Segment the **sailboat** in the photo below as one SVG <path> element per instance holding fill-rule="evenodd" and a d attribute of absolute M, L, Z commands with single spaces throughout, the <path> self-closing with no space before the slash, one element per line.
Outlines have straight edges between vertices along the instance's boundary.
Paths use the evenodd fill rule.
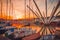
<path fill-rule="evenodd" d="M 42 38 L 45 40 L 45 37 L 49 37 L 47 33 L 48 33 L 47 30 L 48 29 L 51 35 L 50 38 L 51 36 L 52 38 L 53 39 L 55 38 L 53 37 L 52 36 L 55 36 L 54 32 L 55 33 L 56 32 L 56 28 L 51 25 L 51 24 L 54 20 L 55 19 L 56 19 L 56 17 L 60 12 L 60 10 L 56 15 L 55 14 L 56 12 L 60 5 L 60 0 L 58 0 L 58 2 L 56 6 L 57 7 L 54 7 L 49 18 L 47 16 L 47 0 L 45 0 L 46 10 L 46 17 L 43 17 L 41 12 L 35 0 L 33 0 L 34 3 L 39 13 L 36 13 L 31 7 L 27 5 L 27 8 L 31 9 L 29 10 L 32 11 L 33 15 L 34 13 L 36 17 L 39 18 L 39 21 L 40 19 L 43 24 L 43 27 L 42 25 L 41 29 L 40 33 L 41 33 L 42 30 L 42 34 L 40 35 L 44 36 Z M 29 40 L 27 39 L 34 40 L 37 36 L 37 39 L 40 34 L 39 35 L 38 36 L 38 32 L 35 36 L 35 34 L 28 36 L 22 39 L 25 40 Z M 46 39 L 49 40 L 49 38 Z M 53 16 L 55 15 L 55 17 Z M 38 15 L 39 14 L 41 15 Z M 41 17 L 40 18 L 40 16 L 41 16 Z"/>

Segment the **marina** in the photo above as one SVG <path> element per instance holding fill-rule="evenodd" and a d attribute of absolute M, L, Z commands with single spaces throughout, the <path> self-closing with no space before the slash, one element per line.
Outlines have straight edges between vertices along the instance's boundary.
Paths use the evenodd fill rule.
<path fill-rule="evenodd" d="M 56 0 L 58 1 L 54 0 L 53 1 L 51 0 L 0 0 L 0 40 L 60 40 L 60 0 Z M 56 4 L 57 5 L 54 4 L 55 2 Z"/>

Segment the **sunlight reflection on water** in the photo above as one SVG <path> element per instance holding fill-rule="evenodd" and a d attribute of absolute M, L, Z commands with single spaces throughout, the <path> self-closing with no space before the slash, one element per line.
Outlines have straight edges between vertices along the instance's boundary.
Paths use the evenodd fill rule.
<path fill-rule="evenodd" d="M 37 30 L 36 31 L 37 34 L 41 29 L 41 27 L 36 25 L 32 25 L 28 26 L 25 26 L 23 27 L 30 28 L 33 30 Z M 11 26 L 15 26 L 17 28 L 22 28 L 23 26 L 23 24 L 15 24 Z M 47 34 L 50 34 L 50 32 L 48 28 L 47 29 Z M 60 28 L 56 27 L 56 30 L 60 30 Z M 40 33 L 42 33 L 41 31 Z"/>

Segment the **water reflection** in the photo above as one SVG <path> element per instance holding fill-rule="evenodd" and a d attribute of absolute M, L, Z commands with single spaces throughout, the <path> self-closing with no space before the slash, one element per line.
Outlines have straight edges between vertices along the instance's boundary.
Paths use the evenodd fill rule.
<path fill-rule="evenodd" d="M 16 26 L 16 28 L 20 29 L 19 28 L 27 27 L 26 28 L 31 28 L 32 30 L 36 30 L 36 33 L 38 33 L 41 29 L 42 27 L 46 29 L 44 31 L 47 31 L 47 34 L 54 34 L 56 30 L 60 30 L 60 28 L 59 27 L 49 26 L 45 28 L 45 26 L 31 25 L 30 26 L 23 26 L 23 24 L 14 24 L 12 26 Z M 46 36 L 46 32 L 44 32 Z M 42 34 L 42 32 L 40 32 Z M 43 30 L 42 30 L 43 31 Z"/>

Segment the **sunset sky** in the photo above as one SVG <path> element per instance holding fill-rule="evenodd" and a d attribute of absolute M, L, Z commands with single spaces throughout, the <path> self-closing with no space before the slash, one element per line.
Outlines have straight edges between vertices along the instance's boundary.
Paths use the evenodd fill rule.
<path fill-rule="evenodd" d="M 21 18 L 25 18 L 25 0 L 12 0 L 13 3 L 13 15 L 12 12 L 10 12 L 10 16 L 12 16 L 13 17 L 13 19 L 19 19 L 20 18 L 21 19 Z M 48 9 L 48 17 L 50 14 L 54 6 L 56 6 L 57 3 L 58 2 L 58 0 L 47 0 L 48 3 L 47 5 L 49 6 L 47 8 Z M 3 11 L 2 11 L 2 14 L 4 16 L 4 15 L 7 15 L 7 16 L 9 15 L 9 7 L 10 7 L 10 2 L 8 3 L 8 13 L 6 13 L 6 9 L 7 9 L 6 4 L 7 2 L 6 2 L 7 0 L 2 0 L 2 9 Z M 45 0 L 35 0 L 38 6 L 38 5 L 40 10 L 41 10 L 41 13 L 43 14 L 43 11 L 45 13 Z M 27 8 L 27 5 L 29 5 L 29 0 L 26 0 L 26 18 L 29 18 L 29 9 Z M 38 12 L 32 0 L 30 0 L 30 6 L 33 10 Z M 31 15 L 30 18 L 34 18 L 35 16 L 33 17 L 33 13 L 30 11 L 30 15 Z M 0 7 L 1 7 L 1 0 L 0 0 Z M 60 6 L 57 12 L 60 10 Z M 0 16 L 1 16 L 1 13 L 0 13 Z M 1 12 L 1 10 L 0 11 Z M 0 8 L 1 9 L 1 8 Z"/>

